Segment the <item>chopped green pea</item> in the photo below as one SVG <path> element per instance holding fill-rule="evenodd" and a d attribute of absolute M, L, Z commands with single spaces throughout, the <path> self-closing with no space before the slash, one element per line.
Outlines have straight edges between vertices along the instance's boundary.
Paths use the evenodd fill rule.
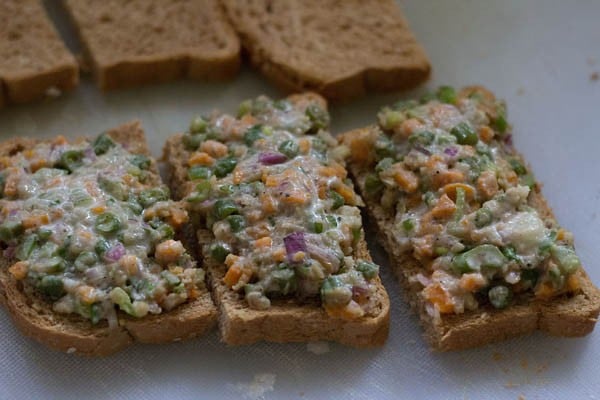
<path fill-rule="evenodd" d="M 37 287 L 40 292 L 44 295 L 48 297 L 53 300 L 57 300 L 62 297 L 65 293 L 63 282 L 61 278 L 57 276 L 51 275 L 47 275 L 42 278 L 38 283 Z"/>
<path fill-rule="evenodd" d="M 492 213 L 489 209 L 485 208 L 480 208 L 480 209 L 476 211 L 475 216 L 474 222 L 476 227 L 480 228 L 484 227 L 488 225 L 492 222 Z"/>
<path fill-rule="evenodd" d="M 184 134 L 182 140 L 184 147 L 188 150 L 193 151 L 199 148 L 199 147 L 207 138 L 205 134 Z"/>
<path fill-rule="evenodd" d="M 506 109 L 503 104 L 499 104 L 497 107 L 496 111 L 496 117 L 492 122 L 493 127 L 501 134 L 505 133 L 508 128 L 508 123 L 506 117 Z"/>
<path fill-rule="evenodd" d="M 376 140 L 374 146 L 376 155 L 378 159 L 381 159 L 394 157 L 396 152 L 394 144 L 388 136 L 384 135 L 379 135 Z M 364 150 L 367 151 L 367 149 Z"/>
<path fill-rule="evenodd" d="M 312 125 L 311 131 L 316 132 L 321 129 L 325 129 L 329 126 L 330 120 L 329 113 L 324 109 L 317 104 L 312 103 L 306 108 L 305 112 L 309 119 Z"/>
<path fill-rule="evenodd" d="M 515 173 L 519 175 L 523 175 L 527 174 L 527 170 L 524 166 L 519 160 L 515 158 L 508 159 L 510 164 Z"/>
<path fill-rule="evenodd" d="M 35 233 L 27 236 L 24 240 L 19 246 L 16 255 L 17 259 L 22 260 L 22 261 L 28 259 L 33 250 L 38 244 L 38 237 Z"/>
<path fill-rule="evenodd" d="M 108 134 L 105 133 L 98 136 L 93 143 L 92 147 L 96 155 L 101 155 L 106 153 L 111 148 L 115 146 L 115 142 L 112 140 Z"/>
<path fill-rule="evenodd" d="M 371 173 L 366 176 L 365 181 L 365 189 L 366 193 L 370 196 L 373 196 L 377 194 L 382 191 L 384 187 L 383 183 L 379 178 L 377 174 Z"/>
<path fill-rule="evenodd" d="M 169 200 L 169 192 L 168 188 L 164 187 L 153 187 L 155 188 L 150 188 L 142 191 L 139 195 L 139 201 L 141 205 L 145 208 L 147 208 L 160 201 L 164 201 Z"/>
<path fill-rule="evenodd" d="M 106 212 L 99 215 L 96 220 L 95 227 L 97 231 L 104 234 L 113 233 L 117 231 L 121 228 L 121 223 L 118 217 L 111 213 Z"/>
<path fill-rule="evenodd" d="M 388 109 L 384 109 L 380 114 L 380 119 L 381 127 L 385 130 L 390 130 L 397 126 L 405 120 L 404 113 L 400 111 Z"/>
<path fill-rule="evenodd" d="M 230 252 L 230 249 L 224 244 L 219 243 L 215 243 L 210 246 L 210 254 L 213 259 L 220 263 L 223 263 Z"/>
<path fill-rule="evenodd" d="M 246 223 L 244 217 L 240 215 L 229 215 L 226 219 L 230 226 L 232 231 L 235 233 L 240 231 L 245 228 Z"/>
<path fill-rule="evenodd" d="M 318 220 L 313 222 L 313 231 L 316 233 L 322 233 L 324 229 L 324 225 L 322 221 Z"/>
<path fill-rule="evenodd" d="M 498 309 L 502 309 L 508 306 L 512 297 L 512 291 L 507 287 L 502 285 L 498 285 L 490 289 L 488 293 L 488 297 L 491 303 L 494 307 Z"/>
<path fill-rule="evenodd" d="M 199 116 L 194 118 L 193 118 L 191 122 L 190 121 L 189 131 L 193 134 L 201 133 L 205 131 L 208 125 L 208 121 L 204 118 Z"/>
<path fill-rule="evenodd" d="M 130 162 L 137 167 L 142 170 L 146 170 L 150 168 L 151 164 L 150 158 L 144 155 L 138 154 L 130 158 Z"/>
<path fill-rule="evenodd" d="M 520 177 L 520 181 L 523 185 L 527 186 L 532 189 L 536 186 L 536 182 L 535 177 L 531 174 L 525 174 Z"/>
<path fill-rule="evenodd" d="M 299 152 L 299 147 L 295 140 L 286 140 L 279 145 L 278 150 L 288 158 L 291 159 L 297 156 Z"/>
<path fill-rule="evenodd" d="M 515 250 L 514 247 L 510 246 L 506 246 L 501 249 L 501 251 L 506 258 L 512 261 L 516 261 L 516 262 L 520 263 L 520 259 Z"/>
<path fill-rule="evenodd" d="M 210 176 L 211 172 L 209 168 L 204 166 L 203 166 L 196 165 L 191 167 L 188 171 L 188 177 L 190 180 L 203 179 L 208 179 Z"/>
<path fill-rule="evenodd" d="M 81 188 L 75 188 L 70 192 L 70 196 L 69 197 L 71 202 L 76 206 L 85 206 L 90 205 L 93 200 L 92 198 L 87 191 Z"/>
<path fill-rule="evenodd" d="M 467 122 L 461 122 L 453 128 L 450 132 L 452 135 L 456 137 L 458 144 L 465 145 L 475 145 L 478 141 L 478 136 Z"/>
<path fill-rule="evenodd" d="M 94 249 L 97 254 L 101 256 L 107 252 L 110 248 L 110 243 L 103 239 L 99 239 L 96 243 Z"/>
<path fill-rule="evenodd" d="M 233 158 L 220 158 L 215 164 L 214 171 L 215 177 L 222 178 L 234 170 L 237 164 L 237 160 Z"/>
<path fill-rule="evenodd" d="M 362 260 L 361 260 L 357 262 L 356 266 L 356 270 L 357 270 L 362 273 L 365 278 L 365 279 L 370 280 L 375 278 L 379 273 L 379 266 L 375 263 Z"/>
<path fill-rule="evenodd" d="M 209 181 L 202 181 L 196 185 L 195 191 L 186 199 L 189 202 L 201 202 L 205 200 L 209 197 L 211 190 L 212 186 Z"/>
<path fill-rule="evenodd" d="M 328 215 L 325 217 L 327 221 L 330 228 L 335 228 L 339 225 L 338 224 L 336 217 L 332 215 Z"/>
<path fill-rule="evenodd" d="M 376 173 L 377 172 L 381 172 L 386 170 L 390 168 L 394 162 L 394 160 L 390 157 L 386 157 L 388 158 L 384 158 L 380 161 L 378 163 L 375 168 Z"/>
<path fill-rule="evenodd" d="M 43 228 L 39 228 L 37 232 L 38 236 L 41 241 L 44 241 L 48 239 L 52 236 L 52 230 L 48 229 L 50 228 L 41 227 Z"/>
<path fill-rule="evenodd" d="M 407 232 L 411 232 L 414 228 L 415 227 L 415 223 L 413 219 L 412 218 L 408 218 L 402 221 L 402 225 L 403 229 Z"/>
<path fill-rule="evenodd" d="M 332 199 L 332 209 L 335 210 L 339 208 L 345 204 L 345 200 L 344 199 L 340 194 L 333 190 L 329 190 L 329 198 Z"/>
<path fill-rule="evenodd" d="M 215 202 L 213 209 L 215 217 L 220 220 L 221 220 L 232 214 L 236 214 L 239 212 L 236 204 L 232 200 L 226 199 L 220 199 Z"/>
<path fill-rule="evenodd" d="M 15 221 L 9 220 L 3 222 L 0 226 L 0 240 L 6 243 L 18 237 L 24 231 L 22 223 L 19 221 Z"/>
<path fill-rule="evenodd" d="M 437 99 L 441 102 L 451 104 L 456 104 L 456 103 L 458 99 L 457 94 L 454 88 L 450 86 L 442 86 L 437 89 L 436 95 Z"/>
<path fill-rule="evenodd" d="M 414 133 L 410 135 L 408 139 L 409 143 L 413 145 L 417 144 L 427 146 L 432 144 L 435 138 L 435 134 L 429 131 L 422 131 L 420 132 Z"/>
<path fill-rule="evenodd" d="M 76 150 L 67 150 L 62 153 L 59 160 L 56 165 L 56 167 L 67 170 L 72 173 L 83 164 L 83 160 L 84 154 L 82 151 Z"/>
<path fill-rule="evenodd" d="M 244 135 L 244 143 L 249 147 L 251 147 L 254 143 L 256 141 L 262 137 L 262 126 L 260 125 L 255 125 L 249 128 L 248 128 Z"/>
<path fill-rule="evenodd" d="M 297 287 L 297 281 L 294 270 L 290 268 L 285 264 L 280 264 L 279 268 L 271 272 L 271 276 L 278 286 L 278 292 L 282 294 L 282 295 L 286 295 L 295 291 Z"/>
<path fill-rule="evenodd" d="M 77 270 L 82 272 L 86 270 L 91 266 L 95 264 L 98 260 L 98 256 L 94 252 L 86 251 L 80 254 L 75 260 L 74 265 Z"/>

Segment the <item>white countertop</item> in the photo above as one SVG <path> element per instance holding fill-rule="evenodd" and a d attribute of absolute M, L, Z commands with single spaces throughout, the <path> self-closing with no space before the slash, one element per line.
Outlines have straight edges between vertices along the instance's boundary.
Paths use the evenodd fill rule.
<path fill-rule="evenodd" d="M 87 359 L 50 350 L 20 335 L 4 310 L 0 310 L 0 399 L 34 398 L 79 399 L 109 398 L 139 399 L 260 398 L 429 399 L 505 399 L 600 398 L 600 331 L 581 339 L 557 339 L 538 334 L 479 349 L 445 354 L 431 353 L 423 343 L 417 321 L 400 298 L 399 287 L 385 267 L 387 262 L 382 250 L 370 242 L 376 260 L 384 266 L 382 274 L 392 301 L 390 336 L 386 346 L 373 350 L 358 350 L 336 345 L 266 344 L 229 348 L 219 342 L 216 331 L 198 340 L 161 346 L 137 345 L 106 359 Z M 600 1 L 517 0 L 507 1 L 446 0 L 406 0 L 401 3 L 414 30 L 430 56 L 435 72 L 428 86 L 484 84 L 507 101 L 516 145 L 532 165 L 560 222 L 574 232 L 577 250 L 593 281 L 600 285 L 600 232 L 598 220 L 600 209 L 600 181 L 598 175 L 600 144 L 600 80 L 593 80 L 593 73 L 600 72 Z M 171 133 L 183 130 L 192 116 L 217 108 L 232 112 L 241 100 L 261 94 L 282 95 L 251 69 L 246 67 L 235 81 L 225 84 L 179 82 L 100 95 L 86 77 L 76 91 L 51 102 L 0 110 L 0 141 L 15 136 L 91 135 L 136 117 L 142 120 L 155 156 L 159 156 L 164 139 Z M 371 123 L 378 108 L 397 99 L 412 95 L 374 95 L 332 109 L 334 133 Z"/>

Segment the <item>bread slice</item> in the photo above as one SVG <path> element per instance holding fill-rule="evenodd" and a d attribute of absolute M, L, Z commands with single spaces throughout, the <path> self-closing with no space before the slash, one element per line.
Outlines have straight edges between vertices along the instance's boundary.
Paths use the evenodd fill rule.
<path fill-rule="evenodd" d="M 239 55 L 240 47 L 238 39 L 225 17 L 217 0 L 186 0 L 166 2 L 161 0 L 111 0 L 98 2 L 93 0 L 66 0 L 64 4 L 77 30 L 98 86 L 105 90 L 136 86 L 143 84 L 165 82 L 184 77 L 205 80 L 223 80 L 231 78 L 238 72 L 240 62 Z"/>
<path fill-rule="evenodd" d="M 343 100 L 363 95 L 368 90 L 396 90 L 407 89 L 417 86 L 429 77 L 431 67 L 423 48 L 418 44 L 396 2 L 392 0 L 361 1 L 315 0 L 296 2 L 264 0 L 239 1 L 233 0 L 223 0 L 227 13 L 240 36 L 244 47 L 248 52 L 252 63 L 268 78 L 283 89 L 290 91 L 313 90 L 330 99 Z"/>
<path fill-rule="evenodd" d="M 29 296 L 24 292 L 22 282 L 16 281 L 8 271 L 8 260 L 2 259 L 0 263 L 0 299 L 7 309 L 18 328 L 26 335 L 49 347 L 59 350 L 89 356 L 104 356 L 118 351 L 134 342 L 149 343 L 162 343 L 181 340 L 201 335 L 216 324 L 217 312 L 208 291 L 204 290 L 198 298 L 182 305 L 171 311 L 156 315 L 149 315 L 140 319 L 133 318 L 119 311 L 119 326 L 113 329 L 109 328 L 105 320 L 94 326 L 87 320 L 73 314 L 60 314 L 53 312 L 50 304 L 43 299 Z M 109 131 L 108 134 L 132 153 L 150 154 L 140 122 L 131 122 Z M 33 139 L 17 138 L 0 144 L 0 155 L 13 155 L 35 145 L 37 141 Z M 155 173 L 154 182 L 160 183 L 155 163 L 152 167 Z"/>
<path fill-rule="evenodd" d="M 421 295 L 422 286 L 411 278 L 423 270 L 423 266 L 412 255 L 402 251 L 396 239 L 393 219 L 377 201 L 369 200 L 365 190 L 365 178 L 370 171 L 351 160 L 348 168 L 351 176 L 365 199 L 368 214 L 377 231 L 377 238 L 389 255 L 390 265 L 403 290 L 403 294 L 413 310 L 419 317 L 427 341 L 433 349 L 443 351 L 466 349 L 504 340 L 539 330 L 554 336 L 575 337 L 587 335 L 593 330 L 600 312 L 600 291 L 596 288 L 582 269 L 578 272 L 582 291 L 573 295 L 564 295 L 547 302 L 537 301 L 531 296 L 523 296 L 515 299 L 515 303 L 504 309 L 498 310 L 489 305 L 484 306 L 474 311 L 467 311 L 463 314 L 441 314 L 441 322 L 436 324 L 426 310 L 426 304 Z M 543 216 L 554 216 L 542 194 L 538 184 L 530 194 L 529 203 Z M 373 135 L 378 128 L 372 126 L 345 133 L 339 139 L 345 143 L 350 143 L 353 139 Z"/>
<path fill-rule="evenodd" d="M 67 49 L 47 16 L 40 0 L 5 0 L 0 3 L 0 37 L 4 38 L 0 43 L 0 80 L 4 89 L 4 96 L 0 95 L 0 107 L 3 103 L 24 103 L 43 98 L 53 90 L 65 91 L 74 88 L 78 83 L 78 67 L 74 57 Z"/>
<path fill-rule="evenodd" d="M 227 269 L 225 265 L 218 263 L 208 254 L 204 254 L 203 264 L 208 276 L 213 298 L 219 309 L 219 326 L 222 340 L 229 345 L 251 344 L 259 341 L 286 342 L 334 341 L 354 347 L 370 347 L 383 345 L 387 339 L 389 328 L 389 313 L 390 305 L 388 295 L 379 277 L 376 278 L 375 307 L 370 313 L 356 320 L 351 321 L 329 317 L 318 299 L 302 302 L 294 298 L 271 299 L 271 307 L 264 311 L 251 309 L 242 295 L 229 289 L 222 281 Z M 169 138 L 165 145 L 163 158 L 167 164 L 168 181 L 176 198 L 183 198 L 193 189 L 187 178 L 187 161 L 191 153 L 183 146 L 181 133 Z M 196 225 L 196 243 L 201 251 L 203 246 L 209 245 L 214 239 L 213 234 L 201 225 Z M 363 232 L 354 249 L 353 257 L 371 260 Z M 320 96 L 310 93 L 299 95 L 293 95 L 287 98 L 293 103 L 310 100 L 326 104 Z"/>

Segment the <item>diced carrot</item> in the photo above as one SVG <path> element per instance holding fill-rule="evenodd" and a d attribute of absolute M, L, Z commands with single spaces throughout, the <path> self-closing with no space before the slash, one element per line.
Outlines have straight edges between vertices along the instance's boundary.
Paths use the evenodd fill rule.
<path fill-rule="evenodd" d="M 311 198 L 310 193 L 297 187 L 293 187 L 285 191 L 284 191 L 280 197 L 280 200 L 282 203 L 296 205 L 303 205 L 307 203 Z"/>
<path fill-rule="evenodd" d="M 343 197 L 346 203 L 351 205 L 355 205 L 355 201 L 356 199 L 355 194 L 352 188 L 345 184 L 341 183 L 334 188 L 335 191 Z"/>
<path fill-rule="evenodd" d="M 362 130 L 355 131 L 347 135 L 343 136 L 342 141 L 349 147 L 351 155 L 350 156 L 352 161 L 361 164 L 370 164 L 374 161 L 373 147 L 377 134 L 378 133 L 373 130 L 362 129 Z"/>
<path fill-rule="evenodd" d="M 201 143 L 200 150 L 206 153 L 215 158 L 219 158 L 223 157 L 228 154 L 228 147 L 224 144 L 220 142 L 213 140 L 207 140 Z"/>
<path fill-rule="evenodd" d="M 272 247 L 272 238 L 268 236 L 267 236 L 256 240 L 254 243 L 255 247 L 260 248 Z"/>
<path fill-rule="evenodd" d="M 326 177 L 330 177 L 337 176 L 337 171 L 333 168 L 329 166 L 323 166 L 319 168 L 319 174 L 322 176 Z"/>
<path fill-rule="evenodd" d="M 237 185 L 238 184 L 242 183 L 244 177 L 243 170 L 241 169 L 236 167 L 233 172 L 233 183 Z"/>
<path fill-rule="evenodd" d="M 401 133 L 404 137 L 408 137 L 414 133 L 415 133 L 422 129 L 425 126 L 418 119 L 414 118 L 411 118 L 404 120 L 401 124 L 399 128 L 399 133 Z"/>
<path fill-rule="evenodd" d="M 102 204 L 95 206 L 91 207 L 91 211 L 95 214 L 99 214 L 103 213 L 107 209 L 105 205 L 103 204 Z"/>
<path fill-rule="evenodd" d="M 67 140 L 64 136 L 60 135 L 53 140 L 52 141 L 53 144 L 56 145 L 62 145 L 67 144 Z"/>
<path fill-rule="evenodd" d="M 492 198 L 498 191 L 498 183 L 496 177 L 496 172 L 489 170 L 487 170 L 482 172 L 477 180 L 477 186 L 478 192 L 482 195 L 487 199 Z"/>
<path fill-rule="evenodd" d="M 35 159 L 30 162 L 30 166 L 31 172 L 35 172 L 42 168 L 46 167 L 48 165 L 47 160 L 43 159 Z"/>
<path fill-rule="evenodd" d="M 87 304 L 91 304 L 95 302 L 96 298 L 95 294 L 95 290 L 93 287 L 86 285 L 82 285 L 82 286 L 77 287 L 76 292 L 81 299 L 83 303 Z"/>
<path fill-rule="evenodd" d="M 346 320 L 354 320 L 363 316 L 364 315 L 364 311 L 359 304 L 354 301 L 350 301 L 347 305 L 340 306 L 336 306 L 326 305 L 324 307 L 327 313 L 330 317 L 343 319 Z"/>
<path fill-rule="evenodd" d="M 167 217 L 167 221 L 173 228 L 177 229 L 184 225 L 189 219 L 187 212 L 182 208 L 174 206 L 169 209 L 169 216 Z"/>
<path fill-rule="evenodd" d="M 480 274 L 474 273 L 468 273 L 461 276 L 459 283 L 460 287 L 464 290 L 470 292 L 474 292 L 480 289 L 485 286 L 486 282 L 484 277 Z"/>
<path fill-rule="evenodd" d="M 11 158 L 7 156 L 4 156 L 0 157 L 0 166 L 4 168 L 6 168 L 10 166 L 12 164 L 11 159 Z"/>
<path fill-rule="evenodd" d="M 42 213 L 44 214 L 36 214 L 30 215 L 24 218 L 23 218 L 22 222 L 24 229 L 27 229 L 36 228 L 49 223 L 49 217 L 47 213 Z"/>
<path fill-rule="evenodd" d="M 265 172 L 262 177 L 263 183 L 264 181 L 265 186 L 270 187 L 276 187 L 280 184 L 281 180 L 279 176 L 275 175 L 269 175 Z"/>
<path fill-rule="evenodd" d="M 236 263 L 240 258 L 240 257 L 233 254 L 228 254 L 226 258 L 224 263 L 229 267 L 230 267 Z"/>
<path fill-rule="evenodd" d="M 545 300 L 550 299 L 555 294 L 555 290 L 551 284 L 547 282 L 543 282 L 543 283 L 538 284 L 536 288 L 535 289 L 535 296 L 540 299 Z"/>
<path fill-rule="evenodd" d="M 12 173 L 7 176 L 5 183 L 4 190 L 4 194 L 9 197 L 13 197 L 17 196 L 18 192 L 19 173 Z"/>
<path fill-rule="evenodd" d="M 138 262 L 138 258 L 134 255 L 125 255 L 119 259 L 119 264 L 124 271 L 125 271 L 128 276 L 133 276 L 137 275 L 139 271 Z"/>
<path fill-rule="evenodd" d="M 278 262 L 281 262 L 285 261 L 286 257 L 286 250 L 282 247 L 275 249 L 272 254 L 273 259 Z"/>
<path fill-rule="evenodd" d="M 458 188 L 462 188 L 465 193 L 466 200 L 469 201 L 473 200 L 475 196 L 475 189 L 471 186 L 467 184 L 461 183 L 452 183 L 444 186 L 442 190 L 448 197 L 454 201 L 456 201 L 456 192 Z"/>
<path fill-rule="evenodd" d="M 434 305 L 436 306 L 440 313 L 454 313 L 454 305 L 449 295 L 442 287 L 438 282 L 434 284 L 426 287 L 423 291 L 425 298 Z"/>
<path fill-rule="evenodd" d="M 187 287 L 187 294 L 189 299 L 192 300 L 197 299 L 200 295 L 201 293 L 196 286 L 192 285 L 190 285 L 188 289 Z"/>
<path fill-rule="evenodd" d="M 418 179 L 417 175 L 403 167 L 402 164 L 399 163 L 394 165 L 394 174 L 393 176 L 395 181 L 401 189 L 408 193 L 415 192 L 418 187 Z"/>
<path fill-rule="evenodd" d="M 254 239 L 258 239 L 265 236 L 269 236 L 270 235 L 270 231 L 268 222 L 264 221 L 261 221 L 246 229 L 246 231 L 249 236 Z"/>
<path fill-rule="evenodd" d="M 311 145 L 311 144 L 310 140 L 306 138 L 303 138 L 298 140 L 298 144 L 300 153 L 305 154 L 306 154 L 310 151 Z"/>
<path fill-rule="evenodd" d="M 506 181 L 512 185 L 517 185 L 519 181 L 518 176 L 514 171 L 511 170 L 506 173 Z"/>
<path fill-rule="evenodd" d="M 166 265 L 170 263 L 176 262 L 179 258 L 184 252 L 184 248 L 181 242 L 170 239 L 156 245 L 155 256 L 157 261 L 162 265 Z"/>
<path fill-rule="evenodd" d="M 579 274 L 574 274 L 570 275 L 567 281 L 567 288 L 572 292 L 578 292 L 581 287 L 581 281 L 578 275 Z"/>
<path fill-rule="evenodd" d="M 431 211 L 432 215 L 437 218 L 447 218 L 453 215 L 456 210 L 456 206 L 454 202 L 444 193 L 440 198 L 437 203 Z"/>
<path fill-rule="evenodd" d="M 420 260 L 429 258 L 433 256 L 433 251 L 434 235 L 430 234 L 427 234 L 423 236 L 413 239 L 414 253 L 415 257 Z"/>
<path fill-rule="evenodd" d="M 415 192 L 408 195 L 406 200 L 406 204 L 407 208 L 411 209 L 418 206 L 418 205 L 422 203 L 422 197 L 420 193 L 419 192 Z"/>
<path fill-rule="evenodd" d="M 35 155 L 35 153 L 32 149 L 28 149 L 28 150 L 23 151 L 23 153 L 22 153 L 25 158 L 29 160 L 30 159 Z"/>
<path fill-rule="evenodd" d="M 215 160 L 215 159 L 208 154 L 204 152 L 196 152 L 192 154 L 188 160 L 188 165 L 191 166 L 201 165 L 202 166 L 210 166 L 214 164 Z"/>
<path fill-rule="evenodd" d="M 494 138 L 494 130 L 490 127 L 486 125 L 483 125 L 479 130 L 479 137 L 483 142 L 488 143 Z"/>
<path fill-rule="evenodd" d="M 329 166 L 326 166 L 320 167 L 319 172 L 321 176 L 328 177 L 332 177 L 336 176 L 343 180 L 347 177 L 347 172 L 343 166 L 336 162 L 332 162 Z"/>
<path fill-rule="evenodd" d="M 255 209 L 247 211 L 246 216 L 248 222 L 253 223 L 263 219 L 264 215 L 264 214 L 261 210 Z"/>
<path fill-rule="evenodd" d="M 556 239 L 557 241 L 561 241 L 565 239 L 567 231 L 565 229 L 561 228 L 557 231 Z"/>
<path fill-rule="evenodd" d="M 260 200 L 262 205 L 262 210 L 264 214 L 268 215 L 274 213 L 277 209 L 277 205 L 276 201 L 270 194 L 266 193 L 262 193 L 259 197 Z"/>
<path fill-rule="evenodd" d="M 432 181 L 433 185 L 437 188 L 442 187 L 448 184 L 455 183 L 464 182 L 466 176 L 460 171 L 452 169 L 448 170 L 445 167 L 438 169 L 433 172 Z"/>
<path fill-rule="evenodd" d="M 29 263 L 26 261 L 19 261 L 14 264 L 8 269 L 9 273 L 17 280 L 22 280 L 26 278 L 28 271 Z"/>
<path fill-rule="evenodd" d="M 231 288 L 233 286 L 239 281 L 242 275 L 242 271 L 241 267 L 237 264 L 232 265 L 234 266 L 229 267 L 223 279 L 223 281 L 227 286 Z"/>

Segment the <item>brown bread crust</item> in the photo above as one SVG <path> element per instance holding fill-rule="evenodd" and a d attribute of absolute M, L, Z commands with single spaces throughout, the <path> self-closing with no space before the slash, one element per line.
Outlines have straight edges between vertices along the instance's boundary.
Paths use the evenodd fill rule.
<path fill-rule="evenodd" d="M 275 84 L 287 91 L 313 90 L 332 100 L 345 100 L 363 95 L 369 90 L 385 91 L 407 89 L 417 86 L 429 77 L 431 68 L 423 48 L 418 44 L 397 4 L 392 0 L 378 0 L 366 2 L 361 0 L 310 0 L 299 2 L 260 0 L 239 1 L 235 0 L 222 0 L 229 17 L 240 36 L 243 45 L 254 65 Z"/>
<path fill-rule="evenodd" d="M 166 2 L 158 0 L 66 0 L 64 4 L 71 18 L 83 45 L 85 54 L 99 87 L 106 90 L 164 82 L 186 77 L 201 80 L 224 80 L 232 78 L 238 71 L 240 63 L 240 47 L 238 38 L 228 22 L 217 0 L 184 0 L 176 2 Z"/>
<path fill-rule="evenodd" d="M 54 313 L 50 304 L 41 298 L 26 295 L 22 282 L 16 281 L 8 271 L 8 261 L 4 259 L 0 261 L 0 302 L 5 305 L 15 323 L 24 335 L 31 337 L 41 343 L 57 350 L 89 356 L 105 356 L 118 351 L 135 342 L 150 343 L 162 343 L 181 340 L 201 335 L 216 324 L 217 312 L 207 290 L 203 290 L 199 298 L 184 304 L 169 312 L 137 319 L 118 311 L 119 325 L 116 329 L 109 329 L 107 322 L 103 321 L 95 325 L 79 316 Z M 109 131 L 108 134 L 132 153 L 149 154 L 149 149 L 139 122 L 131 122 Z M 17 138 L 0 144 L 0 155 L 12 155 L 34 145 L 39 141 L 33 139 Z M 160 177 L 156 174 L 155 183 L 160 184 Z M 155 162 L 152 169 L 157 172 Z"/>
<path fill-rule="evenodd" d="M 401 252 L 393 233 L 394 222 L 377 202 L 369 199 L 365 192 L 364 183 L 365 177 L 369 172 L 358 164 L 350 162 L 348 169 L 367 205 L 368 214 L 378 233 L 378 239 L 389 255 L 390 265 L 403 289 L 404 295 L 414 312 L 418 315 L 424 331 L 425 338 L 432 348 L 443 351 L 464 349 L 483 345 L 534 332 L 540 330 L 554 336 L 575 337 L 587 335 L 594 329 L 600 309 L 600 292 L 593 284 L 583 269 L 579 273 L 582 289 L 580 293 L 573 295 L 565 295 L 546 302 L 536 300 L 531 296 L 526 296 L 516 299 L 515 304 L 503 310 L 498 310 L 489 305 L 463 314 L 442 314 L 440 323 L 436 325 L 425 309 L 425 302 L 421 295 L 421 286 L 417 283 L 411 283 L 410 278 L 418 273 L 423 268 L 412 255 Z M 544 216 L 553 216 L 552 212 L 536 184 L 536 190 L 531 194 L 530 204 Z M 339 139 L 348 144 L 354 137 L 370 134 L 375 127 L 367 127 L 343 134 Z"/>
<path fill-rule="evenodd" d="M 0 90 L 0 108 L 5 104 L 11 103 L 16 104 L 29 102 L 47 97 L 49 88 L 53 88 L 63 91 L 69 90 L 77 86 L 79 77 L 77 63 L 74 57 L 67 49 L 47 16 L 41 1 L 37 0 L 3 0 L 0 4 L 0 37 L 4 38 L 0 44 L 0 80 L 3 86 Z"/>

